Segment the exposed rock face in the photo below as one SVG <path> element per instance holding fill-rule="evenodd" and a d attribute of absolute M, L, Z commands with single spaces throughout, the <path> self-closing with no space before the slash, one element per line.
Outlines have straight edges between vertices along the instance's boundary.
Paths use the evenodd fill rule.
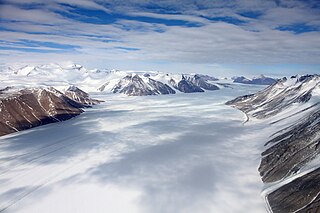
<path fill-rule="evenodd" d="M 204 92 L 205 91 L 191 81 L 186 79 L 183 75 L 182 78 L 182 79 L 178 84 L 176 88 L 180 91 L 186 93 L 200 92 Z"/>
<path fill-rule="evenodd" d="M 118 84 L 113 88 L 113 93 L 121 93 L 126 94 L 130 96 L 144 96 L 148 95 L 167 94 L 173 94 L 176 92 L 167 85 L 149 78 L 147 83 L 138 75 L 127 75 L 127 76 L 120 80 Z"/>
<path fill-rule="evenodd" d="M 147 95 L 170 94 L 174 94 L 176 93 L 175 89 L 185 93 L 204 92 L 203 88 L 204 89 L 211 90 L 216 90 L 220 88 L 215 85 L 211 84 L 207 82 L 199 76 L 195 75 L 195 77 L 191 78 L 187 78 L 183 75 L 181 80 L 177 84 L 174 79 L 169 80 L 169 85 L 153 79 L 148 74 L 143 76 L 148 79 L 143 79 L 138 75 L 128 75 L 122 79 L 117 83 L 113 89 L 113 93 L 121 93 L 126 94 L 130 96 L 143 96 Z M 171 85 L 172 87 L 168 86 Z"/>
<path fill-rule="evenodd" d="M 273 192 L 268 195 L 268 200 L 271 208 L 274 213 L 292 212 L 305 213 L 315 213 L 319 212 L 320 208 L 320 197 L 319 193 L 320 185 L 320 169 L 317 169 L 303 176 L 296 179 Z"/>
<path fill-rule="evenodd" d="M 243 76 L 237 77 L 233 77 L 233 82 L 238 83 L 248 84 L 265 85 L 271 85 L 277 82 L 277 80 L 269 77 L 266 77 L 262 75 L 260 77 L 256 77 L 252 79 L 251 80 Z"/>
<path fill-rule="evenodd" d="M 90 98 L 88 93 L 87 93 L 75 86 L 70 86 L 66 91 L 64 94 L 69 98 L 77 102 L 82 104 L 85 107 L 90 107 L 93 105 L 99 104 L 101 101 L 93 99 Z"/>
<path fill-rule="evenodd" d="M 120 80 L 117 85 L 113 88 L 113 93 L 122 93 L 133 96 L 152 95 L 153 95 L 153 92 L 152 91 L 144 82 L 138 75 L 133 76 L 131 75 L 127 75 L 127 76 Z"/>
<path fill-rule="evenodd" d="M 309 162 L 317 156 L 320 152 L 320 146 L 319 148 L 320 140 L 320 107 L 316 107 L 315 111 L 314 111 L 307 117 L 300 121 L 295 125 L 291 127 L 284 133 L 276 137 L 269 141 L 266 145 L 271 144 L 275 144 L 262 153 L 262 158 L 261 163 L 259 169 L 261 177 L 264 182 L 271 182 L 278 181 L 288 176 L 292 175 L 301 169 L 305 164 Z"/>
<path fill-rule="evenodd" d="M 220 88 L 215 84 L 213 84 L 208 81 L 216 81 L 216 78 L 205 75 L 197 75 L 187 77 L 184 75 L 181 76 L 181 80 L 171 78 L 164 80 L 162 79 L 163 82 L 152 79 L 154 77 L 147 73 L 141 76 L 137 75 L 128 75 L 120 80 L 112 89 L 112 93 L 121 93 L 126 94 L 130 96 L 143 96 L 147 95 L 170 94 L 174 94 L 178 91 L 185 93 L 204 92 L 204 90 L 217 90 Z M 104 91 L 107 86 L 108 86 L 109 82 L 108 82 L 100 86 L 99 90 Z M 165 76 L 169 78 L 169 73 Z"/>
<path fill-rule="evenodd" d="M 87 97 L 82 97 L 79 93 L 76 100 L 51 87 L 49 88 L 33 88 L 16 90 L 9 88 L 0 91 L 0 136 L 3 135 L 15 132 L 50 123 L 66 120 L 76 116 L 83 112 L 82 108 L 87 107 L 89 102 L 83 103 L 79 100 L 90 99 Z M 71 90 L 69 94 L 71 96 Z"/>
<path fill-rule="evenodd" d="M 152 80 L 154 79 L 149 78 L 149 85 L 151 85 L 154 89 L 154 91 L 158 94 L 175 94 L 176 92 L 171 87 L 166 84 L 164 84 L 158 81 Z"/>
<path fill-rule="evenodd" d="M 300 113 L 304 113 L 305 116 L 301 119 L 292 122 L 286 127 L 277 132 L 275 137 L 265 144 L 268 148 L 262 153 L 262 158 L 259 170 L 262 180 L 266 183 L 285 183 L 266 196 L 272 212 L 318 212 L 320 204 L 320 165 L 314 170 L 309 168 L 310 162 L 314 160 L 319 156 L 320 150 L 319 144 L 320 144 L 320 78 L 318 75 L 307 75 L 302 77 L 295 76 L 290 79 L 284 79 L 273 85 L 258 93 L 237 98 L 227 103 L 236 107 L 253 117 L 261 119 L 268 118 L 275 118 L 281 112 L 288 109 L 290 113 L 280 119 L 276 119 L 271 124 L 290 118 Z M 302 171 L 306 171 L 304 175 L 298 174 Z M 286 181 L 290 178 L 294 180 L 291 182 Z M 298 110 L 293 110 L 295 106 Z"/>

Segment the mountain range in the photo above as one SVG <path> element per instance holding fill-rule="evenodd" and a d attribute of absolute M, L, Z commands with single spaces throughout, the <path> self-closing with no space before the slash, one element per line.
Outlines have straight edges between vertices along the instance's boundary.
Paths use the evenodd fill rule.
<path fill-rule="evenodd" d="M 159 95 L 160 94 L 174 94 L 178 92 L 187 93 L 201 92 L 217 90 L 228 86 L 229 85 L 215 77 L 201 74 L 180 74 L 166 73 L 154 71 L 135 71 L 99 70 L 97 69 L 89 70 L 80 65 L 74 64 L 61 65 L 57 64 L 46 64 L 48 65 L 30 66 L 26 66 L 18 68 L 9 67 L 4 71 L 4 75 L 0 77 L 1 83 L 11 87 L 10 82 L 20 83 L 20 85 L 33 85 L 37 82 L 44 85 L 59 88 L 67 87 L 71 85 L 75 85 L 83 89 L 88 92 L 93 92 L 120 93 L 132 96 Z M 274 83 L 276 80 L 271 81 L 272 78 L 267 78 L 263 76 L 260 76 L 251 81 L 251 84 L 261 84 Z M 247 83 L 245 80 L 239 83 Z"/>

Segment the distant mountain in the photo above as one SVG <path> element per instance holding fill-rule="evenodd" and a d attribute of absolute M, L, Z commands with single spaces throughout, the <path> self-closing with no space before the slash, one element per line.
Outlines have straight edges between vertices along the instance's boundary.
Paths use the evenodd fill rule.
<path fill-rule="evenodd" d="M 88 94 L 76 87 L 72 87 L 67 90 L 65 94 L 51 87 L 39 88 L 28 88 L 20 89 L 12 87 L 6 87 L 0 91 L 0 136 L 3 135 L 15 132 L 50 123 L 66 120 L 76 116 L 83 112 L 82 108 L 91 106 L 100 102 L 98 100 L 94 100 L 89 98 Z"/>
<path fill-rule="evenodd" d="M 235 104 L 237 108 L 238 108 L 250 115 L 254 117 L 261 118 L 266 118 L 275 115 L 291 106 L 295 103 L 303 103 L 307 102 L 312 98 L 312 94 L 316 94 L 319 89 L 319 75 L 307 75 L 303 76 L 294 76 L 289 79 L 283 78 L 285 79 L 280 80 L 275 84 L 270 86 L 263 90 L 255 94 L 243 96 L 227 103 L 229 104 Z"/>
<path fill-rule="evenodd" d="M 269 184 L 270 189 L 267 188 L 267 200 L 272 212 L 317 212 L 315 210 L 320 203 L 320 165 L 318 160 L 320 151 L 320 79 L 320 75 L 307 75 L 303 76 L 294 76 L 289 79 L 283 79 L 263 90 L 255 94 L 243 96 L 226 103 L 232 105 L 246 113 L 251 118 L 255 118 L 267 120 L 272 126 L 282 122 L 282 126 L 279 131 L 272 135 L 270 140 L 265 144 L 266 148 L 263 152 L 259 171 L 263 181 Z"/>
<path fill-rule="evenodd" d="M 179 74 L 157 73 L 142 73 L 140 74 L 128 74 L 124 77 L 120 79 L 112 78 L 98 88 L 99 91 L 108 91 L 114 93 L 121 93 L 132 96 L 152 95 L 165 94 L 174 94 L 177 92 L 190 93 L 199 92 L 203 92 L 206 90 L 220 90 L 216 83 L 213 83 L 214 80 L 208 80 L 211 79 L 216 79 L 205 75 L 197 75 L 199 74 L 191 75 L 184 74 L 180 75 Z"/>
<path fill-rule="evenodd" d="M 71 64 L 61 65 L 52 63 L 52 64 L 33 66 L 26 66 L 19 68 L 9 68 L 5 74 L 0 77 L 1 82 L 14 82 L 24 86 L 29 84 L 33 86 L 34 84 L 49 85 L 55 87 L 74 85 L 79 86 L 89 92 L 95 92 L 97 91 L 111 93 L 122 93 L 131 96 L 158 95 L 161 94 L 174 94 L 178 92 L 188 93 L 199 92 L 203 92 L 207 90 L 219 90 L 222 86 L 217 83 L 218 79 L 209 75 L 195 74 L 179 74 L 165 73 L 153 71 L 123 71 L 113 70 L 109 71 L 105 70 L 89 70 L 78 64 Z M 11 86 L 9 83 L 7 86 Z"/>
<path fill-rule="evenodd" d="M 262 75 L 258 77 L 254 77 L 253 79 L 249 79 L 243 76 L 237 77 L 233 77 L 232 79 L 234 83 L 252 84 L 261 85 L 271 85 L 277 82 L 277 79 L 272 78 L 270 77 L 266 77 L 263 75 Z"/>
<path fill-rule="evenodd" d="M 132 75 L 128 75 L 120 80 L 112 89 L 113 94 L 114 93 L 121 93 L 126 94 L 132 96 L 143 96 L 148 95 L 167 94 L 175 94 L 175 91 L 169 86 L 158 81 L 156 81 L 148 77 L 146 81 L 144 81 L 139 75 L 135 74 L 134 76 Z"/>

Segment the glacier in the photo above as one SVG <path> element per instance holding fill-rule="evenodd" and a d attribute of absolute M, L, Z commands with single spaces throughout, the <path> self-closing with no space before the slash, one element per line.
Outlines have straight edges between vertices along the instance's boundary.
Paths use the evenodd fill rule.
<path fill-rule="evenodd" d="M 89 109 L 77 117 L 63 122 L 42 126 L 0 137 L 0 212 L 93 212 L 97 213 L 106 211 L 115 213 L 126 212 L 153 212 L 158 213 L 187 212 L 266 212 L 264 198 L 260 196 L 262 184 L 257 170 L 263 145 L 269 135 L 268 131 L 260 132 L 266 125 L 262 123 L 256 125 L 249 123 L 244 125 L 245 115 L 241 112 L 224 104 L 235 97 L 260 90 L 261 86 L 236 85 L 236 89 L 230 88 L 209 93 L 177 94 L 173 96 L 155 96 L 129 97 L 118 94 L 91 93 L 91 96 L 104 102 Z"/>

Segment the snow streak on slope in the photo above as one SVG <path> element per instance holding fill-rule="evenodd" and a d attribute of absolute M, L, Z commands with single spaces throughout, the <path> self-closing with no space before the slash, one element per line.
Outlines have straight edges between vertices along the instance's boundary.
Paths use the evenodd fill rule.
<path fill-rule="evenodd" d="M 265 212 L 264 203 L 260 196 L 261 183 L 257 170 L 261 151 L 257 141 L 264 141 L 269 133 L 261 133 L 260 129 L 264 124 L 243 126 L 244 115 L 239 111 L 224 105 L 225 101 L 248 92 L 248 88 L 255 90 L 257 88 L 244 86 L 234 90 L 221 90 L 217 93 L 180 94 L 173 96 L 126 97 L 116 95 L 96 96 L 107 101 L 87 111 L 75 119 L 2 137 L 0 143 L 0 212 L 24 212 L 28 213 L 41 212 L 79 212 L 146 213 L 231 212 L 250 212 L 254 213 Z"/>
<path fill-rule="evenodd" d="M 284 79 L 269 87 L 255 94 L 239 97 L 226 103 L 236 107 L 247 113 L 250 118 L 259 118 L 255 122 L 270 123 L 269 132 L 273 133 L 265 145 L 259 170 L 262 179 L 266 184 L 263 194 L 271 212 L 317 212 L 320 204 L 319 186 L 320 180 L 319 176 L 320 172 L 319 164 L 320 124 L 320 75 L 306 75 L 304 76 L 294 76 L 289 79 Z"/>

